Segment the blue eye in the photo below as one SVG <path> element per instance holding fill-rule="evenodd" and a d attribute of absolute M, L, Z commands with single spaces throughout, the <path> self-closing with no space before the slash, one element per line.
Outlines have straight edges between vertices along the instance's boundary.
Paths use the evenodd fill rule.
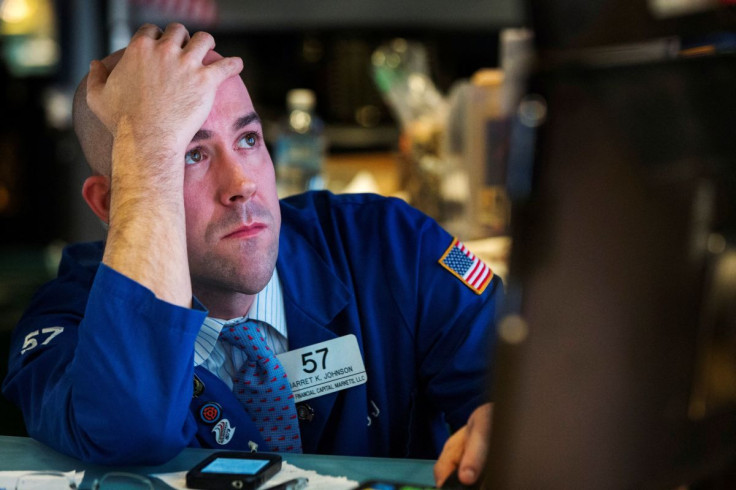
<path fill-rule="evenodd" d="M 259 137 L 258 133 L 252 132 L 244 135 L 237 141 L 237 146 L 240 148 L 252 148 L 256 146 L 258 142 Z"/>
<path fill-rule="evenodd" d="M 204 154 L 200 148 L 195 148 L 185 153 L 185 165 L 192 165 L 196 164 L 200 162 L 204 159 Z"/>

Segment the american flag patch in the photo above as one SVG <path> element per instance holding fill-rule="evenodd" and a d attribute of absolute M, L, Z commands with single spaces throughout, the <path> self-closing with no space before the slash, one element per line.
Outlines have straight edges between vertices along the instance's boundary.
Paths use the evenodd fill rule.
<path fill-rule="evenodd" d="M 459 279 L 476 293 L 481 294 L 489 284 L 493 276 L 492 270 L 481 260 L 468 250 L 462 242 L 455 238 L 452 243 L 439 260 L 441 265 Z"/>

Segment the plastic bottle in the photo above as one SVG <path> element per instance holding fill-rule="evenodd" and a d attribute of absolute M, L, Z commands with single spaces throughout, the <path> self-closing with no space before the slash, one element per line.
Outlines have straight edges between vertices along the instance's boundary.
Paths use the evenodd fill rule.
<path fill-rule="evenodd" d="M 276 141 L 275 154 L 275 160 L 278 192 L 280 197 L 284 197 L 309 190 L 321 189 L 323 185 L 322 172 L 326 150 L 326 141 L 324 135 L 324 124 L 315 111 L 316 99 L 314 92 L 308 89 L 292 89 L 287 94 L 287 101 L 288 115 L 280 126 L 279 134 Z"/>

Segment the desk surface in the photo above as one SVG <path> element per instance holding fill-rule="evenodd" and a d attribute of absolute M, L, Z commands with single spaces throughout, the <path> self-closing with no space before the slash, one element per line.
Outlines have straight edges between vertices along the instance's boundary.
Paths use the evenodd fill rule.
<path fill-rule="evenodd" d="M 117 468 L 88 464 L 57 452 L 30 438 L 6 436 L 0 436 L 0 470 L 54 470 L 58 471 L 85 470 L 85 478 L 81 488 L 88 488 L 93 480 L 112 470 L 126 471 L 145 475 L 153 473 L 172 472 L 187 470 L 214 451 L 206 449 L 187 448 L 178 456 L 164 465 Z M 433 485 L 433 460 L 422 460 L 313 455 L 286 454 L 283 459 L 300 468 L 313 470 L 325 475 L 344 476 L 359 482 L 373 478 L 381 478 L 414 483 L 420 485 Z"/>

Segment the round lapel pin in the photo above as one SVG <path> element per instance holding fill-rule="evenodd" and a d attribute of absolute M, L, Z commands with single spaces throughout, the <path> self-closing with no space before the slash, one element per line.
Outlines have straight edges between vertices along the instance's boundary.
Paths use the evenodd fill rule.
<path fill-rule="evenodd" d="M 298 418 L 301 421 L 311 422 L 315 415 L 315 410 L 311 406 L 306 403 L 301 403 L 296 405 L 297 412 Z"/>
<path fill-rule="evenodd" d="M 200 419 L 205 423 L 210 424 L 214 424 L 218 422 L 222 416 L 222 410 L 221 406 L 217 403 L 213 402 L 207 402 L 200 407 L 199 414 Z"/>

